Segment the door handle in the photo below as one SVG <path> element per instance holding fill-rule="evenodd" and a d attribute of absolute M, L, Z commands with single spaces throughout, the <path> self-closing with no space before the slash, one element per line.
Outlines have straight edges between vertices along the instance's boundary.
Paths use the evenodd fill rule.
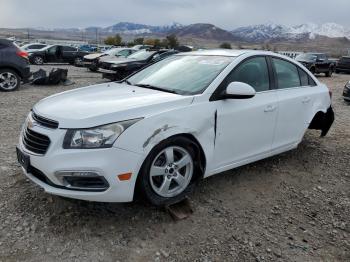
<path fill-rule="evenodd" d="M 270 105 L 266 107 L 264 111 L 266 113 L 273 112 L 278 108 L 276 106 Z"/>
<path fill-rule="evenodd" d="M 309 97 L 307 97 L 303 99 L 302 102 L 304 104 L 306 104 L 310 102 L 311 100 L 311 98 Z"/>

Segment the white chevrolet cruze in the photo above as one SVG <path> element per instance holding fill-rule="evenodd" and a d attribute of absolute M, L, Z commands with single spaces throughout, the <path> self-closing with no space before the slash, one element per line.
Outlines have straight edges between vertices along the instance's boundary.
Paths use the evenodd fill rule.
<path fill-rule="evenodd" d="M 43 188 L 46 192 L 61 196 L 91 201 L 112 202 L 128 202 L 139 196 L 158 206 L 171 204 L 181 200 L 189 194 L 198 180 L 243 165 L 296 148 L 303 138 L 305 132 L 308 128 L 322 130 L 322 136 L 326 135 L 334 120 L 334 115 L 331 105 L 331 95 L 327 87 L 321 83 L 298 62 L 271 52 L 239 50 L 241 51 L 212 50 L 179 54 L 152 65 L 130 77 L 122 83 L 107 83 L 66 92 L 49 97 L 36 104 L 25 121 L 17 149 L 17 156 L 27 177 Z"/>

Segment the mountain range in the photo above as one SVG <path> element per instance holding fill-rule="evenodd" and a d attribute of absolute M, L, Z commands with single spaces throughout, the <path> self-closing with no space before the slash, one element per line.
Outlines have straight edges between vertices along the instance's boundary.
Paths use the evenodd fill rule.
<path fill-rule="evenodd" d="M 209 39 L 233 41 L 238 40 L 257 43 L 268 41 L 293 40 L 297 40 L 314 39 L 319 36 L 331 38 L 345 38 L 350 39 L 350 29 L 335 23 L 327 23 L 319 25 L 313 23 L 309 23 L 291 26 L 287 26 L 279 24 L 270 23 L 241 27 L 228 31 L 211 24 L 200 23 L 188 25 L 187 26 L 177 23 L 173 23 L 169 25 L 161 26 L 153 26 L 126 22 L 122 22 L 111 26 L 103 28 L 99 27 L 89 27 L 82 30 L 89 32 L 95 32 L 97 29 L 100 33 L 113 34 L 118 33 L 128 35 L 163 35 L 173 33 L 181 37 L 189 37 Z M 83 29 L 75 29 L 79 31 Z"/>
<path fill-rule="evenodd" d="M 238 28 L 231 31 L 232 35 L 245 41 L 252 42 L 261 42 L 270 40 L 287 40 L 310 39 L 314 39 L 319 36 L 331 38 L 346 38 L 350 39 L 350 30 L 341 25 L 334 23 L 327 23 L 320 25 L 310 23 L 292 26 L 286 26 L 272 23 L 268 23 L 264 24 L 242 27 Z"/>

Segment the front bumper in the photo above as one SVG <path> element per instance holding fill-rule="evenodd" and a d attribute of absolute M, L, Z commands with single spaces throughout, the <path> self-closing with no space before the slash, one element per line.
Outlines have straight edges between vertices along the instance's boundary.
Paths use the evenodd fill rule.
<path fill-rule="evenodd" d="M 51 141 L 50 147 L 44 156 L 35 154 L 26 149 L 20 136 L 18 148 L 30 157 L 30 167 L 27 172 L 23 167 L 24 173 L 28 178 L 41 187 L 48 193 L 65 197 L 84 200 L 102 202 L 129 202 L 133 200 L 134 192 L 137 176 L 144 158 L 142 155 L 122 149 L 114 147 L 105 149 L 88 149 L 83 150 L 67 149 L 62 148 L 65 130 L 59 129 L 52 130 L 35 125 L 32 129 L 36 132 L 43 134 L 49 137 Z M 104 177 L 109 185 L 108 189 L 102 192 L 95 192 L 65 188 L 60 179 L 56 176 L 57 172 L 63 171 L 93 171 Z M 131 179 L 125 181 L 119 180 L 118 175 L 127 173 L 132 173 Z M 43 175 L 38 175 L 39 171 Z"/>
<path fill-rule="evenodd" d="M 346 87 L 344 87 L 343 94 L 343 96 L 344 100 L 349 101 L 350 101 L 350 88 Z"/>
<path fill-rule="evenodd" d="M 116 74 L 116 71 L 107 69 L 99 68 L 99 70 L 97 70 L 101 73 L 106 74 Z"/>

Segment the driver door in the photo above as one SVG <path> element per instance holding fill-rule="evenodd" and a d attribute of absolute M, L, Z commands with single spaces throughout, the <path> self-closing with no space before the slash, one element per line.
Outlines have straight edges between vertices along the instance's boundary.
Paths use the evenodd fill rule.
<path fill-rule="evenodd" d="M 53 46 L 47 50 L 46 51 L 46 60 L 49 62 L 57 62 L 57 58 L 58 46 Z"/>
<path fill-rule="evenodd" d="M 267 60 L 264 56 L 260 56 L 247 59 L 235 68 L 223 82 L 223 88 L 226 88 L 229 83 L 234 82 L 242 82 L 248 84 L 254 88 L 257 92 L 254 98 L 246 99 L 228 99 L 215 101 L 217 110 L 217 123 L 214 162 L 214 169 L 218 170 L 254 161 L 264 157 L 271 152 L 275 129 L 278 110 L 278 100 L 276 92 L 271 87 Z"/>

